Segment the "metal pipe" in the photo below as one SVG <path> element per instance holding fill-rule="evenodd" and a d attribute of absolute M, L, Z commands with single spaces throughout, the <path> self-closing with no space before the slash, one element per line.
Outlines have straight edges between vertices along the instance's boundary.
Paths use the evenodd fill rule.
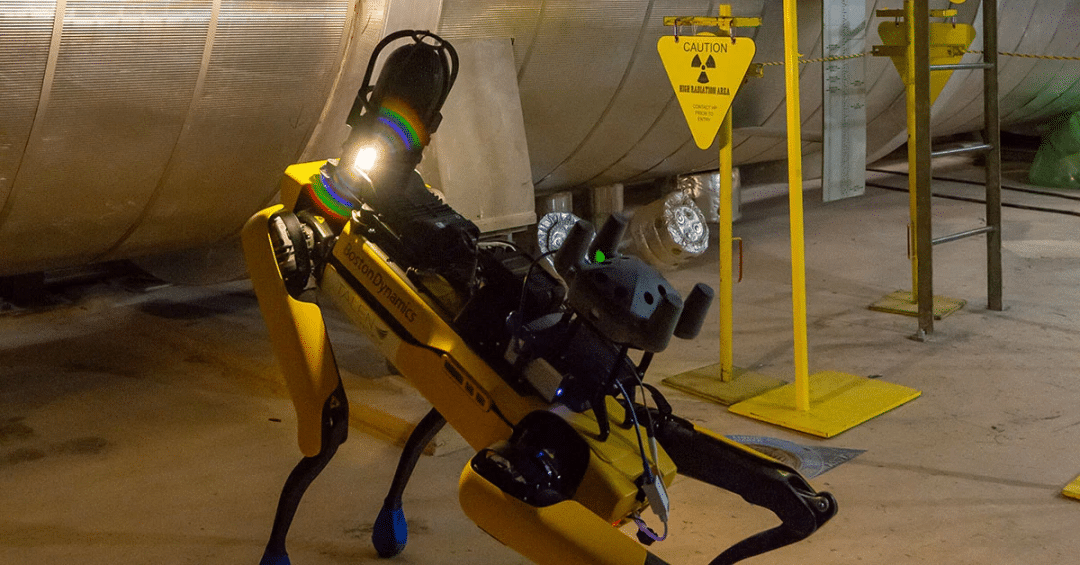
<path fill-rule="evenodd" d="M 957 63 L 955 64 L 946 64 L 930 65 L 929 70 L 932 71 L 944 71 L 967 70 L 976 70 L 992 68 L 988 63 Z"/>
<path fill-rule="evenodd" d="M 981 145 L 966 146 L 939 150 L 931 152 L 931 157 L 934 158 L 960 154 L 984 151 L 993 149 L 994 145 L 990 144 L 979 144 Z"/>
<path fill-rule="evenodd" d="M 733 297 L 732 224 L 733 220 L 732 199 L 733 186 L 732 173 L 733 164 L 732 155 L 732 116 L 730 108 L 719 129 L 719 173 L 720 179 L 718 221 L 718 240 L 720 260 L 719 303 L 720 354 L 721 382 L 729 382 L 734 379 L 733 342 Z"/>
<path fill-rule="evenodd" d="M 796 410 L 805 412 L 810 410 L 809 389 L 807 322 L 804 231 L 803 216 L 801 129 L 799 86 L 799 63 L 796 0 L 784 0 L 784 43 L 785 79 L 789 189 L 793 326 Z"/>
<path fill-rule="evenodd" d="M 936 245 L 950 242 L 966 238 L 996 231 L 996 228 L 991 226 L 985 226 L 983 227 L 977 228 L 936 238 L 931 241 L 932 245 Z"/>
<path fill-rule="evenodd" d="M 908 88 L 909 121 L 914 125 L 909 131 L 909 159 L 914 165 L 914 173 L 910 178 L 914 208 L 915 259 L 916 283 L 914 290 L 918 306 L 919 331 L 915 338 L 922 339 L 933 332 L 933 274 L 932 249 L 930 118 L 929 25 L 929 10 L 926 0 L 905 0 L 910 40 L 908 54 L 911 82 Z"/>
<path fill-rule="evenodd" d="M 983 2 L 984 60 L 991 67 L 984 71 L 984 117 L 986 141 L 995 147 L 987 154 L 985 162 L 986 192 L 986 226 L 994 228 L 987 235 L 987 285 L 988 309 L 998 311 L 1003 310 L 1002 295 L 1002 272 L 1001 239 L 1002 218 L 1001 213 L 1001 159 L 998 69 L 998 32 L 997 1 Z"/>

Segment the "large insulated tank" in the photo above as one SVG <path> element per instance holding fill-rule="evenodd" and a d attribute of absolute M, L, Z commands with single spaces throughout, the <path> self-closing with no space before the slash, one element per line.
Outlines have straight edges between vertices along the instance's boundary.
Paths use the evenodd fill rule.
<path fill-rule="evenodd" d="M 283 167 L 297 159 L 312 136 L 333 87 L 353 22 L 350 0 L 286 1 L 188 0 L 4 0 L 0 2 L 0 248 L 0 274 L 11 274 L 210 245 L 235 235 L 253 210 L 271 203 Z"/>
<path fill-rule="evenodd" d="M 344 134 L 343 124 L 372 48 L 386 33 L 405 28 L 433 29 L 448 38 L 506 38 L 512 42 L 534 184 L 540 194 L 574 186 L 613 184 L 716 167 L 716 151 L 695 148 L 654 49 L 664 16 L 716 14 L 719 1 L 629 0 L 0 0 L 0 276 L 108 260 L 208 248 L 231 240 L 251 213 L 274 200 L 282 169 L 294 161 L 335 156 Z M 1080 84 L 1071 62 L 1003 57 L 1001 71 L 1002 115 L 1007 125 L 1034 123 L 1080 106 Z M 999 1 L 1002 50 L 1076 56 L 1080 9 L 1074 0 Z M 736 98 L 735 159 L 741 163 L 784 159 L 783 78 L 779 67 L 769 67 L 765 78 L 752 81 Z M 904 139 L 903 88 L 888 60 L 867 57 L 868 150 L 872 158 L 898 146 Z M 979 129 L 980 73 L 958 71 L 935 107 L 934 134 Z M 782 60 L 781 1 L 728 1 L 736 15 L 763 17 L 764 27 L 739 31 L 758 42 L 757 62 Z M 820 64 L 801 68 L 803 127 L 809 133 L 820 127 Z M 800 52 L 809 58 L 820 54 L 820 2 L 799 1 Z M 962 3 L 959 20 L 979 24 L 979 1 Z M 867 31 L 867 48 L 878 41 L 874 19 Z M 867 13 L 902 3 L 867 2 Z M 804 151 L 814 154 L 819 145 L 808 141 Z M 948 2 L 931 0 L 931 8 L 944 8 Z M 171 261 L 178 271 L 187 268 L 182 260 Z"/>

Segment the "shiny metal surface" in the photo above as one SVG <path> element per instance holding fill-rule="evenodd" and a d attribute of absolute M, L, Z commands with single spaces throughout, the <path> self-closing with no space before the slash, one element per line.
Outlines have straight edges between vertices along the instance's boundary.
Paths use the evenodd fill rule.
<path fill-rule="evenodd" d="M 3 228 L 0 250 L 6 269 L 18 268 L 26 262 L 57 259 L 70 251 L 68 242 L 78 242 L 84 254 L 99 255 L 111 247 L 136 220 L 165 166 L 171 147 L 181 127 L 186 101 L 198 76 L 199 49 L 209 15 L 209 5 L 172 6 L 168 4 L 87 2 L 57 1 L 55 18 L 45 50 L 42 87 L 25 150 L 18 168 L 11 172 L 14 184 L 0 212 Z M 137 13 L 138 25 L 126 25 L 125 7 Z M 180 17 L 169 12 L 180 7 Z"/>
<path fill-rule="evenodd" d="M 15 89 L 5 83 L 0 184 L 0 275 L 216 243 L 237 230 L 252 211 L 272 199 L 282 168 L 299 157 L 322 111 L 341 56 L 350 0 L 269 1 L 229 0 L 66 0 L 27 2 L 19 0 L 2 5 L 0 60 Z"/>
<path fill-rule="evenodd" d="M 1 0 L 0 4 L 3 26 L 0 36 L 0 67 L 3 78 L 3 86 L 0 90 L 0 169 L 0 202 L 6 201 L 12 187 L 14 176 L 18 169 L 29 137 L 42 88 L 53 25 L 55 4 L 53 0 Z"/>
<path fill-rule="evenodd" d="M 1001 118 L 1004 123 L 1019 127 L 1039 124 L 1049 117 L 1075 109 L 1080 96 L 1080 77 L 1075 62 L 1001 56 L 999 72 Z M 999 27 L 999 51 L 1048 55 L 1077 55 L 1080 51 L 1080 37 L 1075 30 L 1080 29 L 1080 4 L 1070 0 L 1045 0 L 1035 3 L 1012 0 L 999 1 L 1001 21 Z M 968 131 L 981 123 L 982 102 L 978 96 L 958 96 L 942 111 L 943 117 L 934 125 L 944 133 Z M 968 72 L 958 89 L 966 93 L 981 91 L 982 72 Z M 981 11 L 975 25 L 979 34 L 972 49 L 982 50 Z"/>
<path fill-rule="evenodd" d="M 131 256 L 158 247 L 156 243 L 178 232 L 186 234 L 175 246 L 183 248 L 212 243 L 236 232 L 252 211 L 269 203 L 285 166 L 297 160 L 321 112 L 335 70 L 341 59 L 342 37 L 349 6 L 349 0 L 314 0 L 290 3 L 284 8 L 276 1 L 223 0 L 221 4 L 208 57 L 203 55 L 201 78 L 186 113 L 183 131 L 175 141 L 174 154 L 139 220 L 110 251 L 111 256 Z M 196 218 L 207 227 L 190 230 L 191 218 Z M 216 179 L 207 175 L 220 172 Z"/>

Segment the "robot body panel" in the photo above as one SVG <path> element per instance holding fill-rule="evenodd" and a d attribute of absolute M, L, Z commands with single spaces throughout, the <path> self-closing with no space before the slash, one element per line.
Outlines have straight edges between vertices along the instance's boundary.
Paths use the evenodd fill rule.
<path fill-rule="evenodd" d="M 512 424 L 528 413 L 546 406 L 537 399 L 522 397 L 512 390 L 507 383 L 468 347 L 435 310 L 387 261 L 381 260 L 379 251 L 373 244 L 350 234 L 343 234 L 335 245 L 334 255 L 339 261 L 326 266 L 321 283 L 329 295 L 372 339 L 405 378 L 434 406 L 471 446 L 478 449 L 509 437 Z M 381 314 L 371 306 L 378 305 Z"/>
<path fill-rule="evenodd" d="M 567 419 L 589 444 L 592 457 L 581 486 L 574 499 L 612 524 L 624 520 L 632 513 L 642 511 L 646 505 L 638 497 L 641 488 L 634 481 L 642 474 L 642 461 L 634 430 L 613 425 L 610 435 L 603 441 L 598 440 L 599 428 L 593 413 L 566 413 Z M 668 486 L 676 474 L 676 465 L 661 446 L 657 448 L 659 461 L 649 461 Z M 608 411 L 614 420 L 625 419 L 623 407 L 612 399 L 608 399 Z"/>
<path fill-rule="evenodd" d="M 647 552 L 643 547 L 577 501 L 567 500 L 545 507 L 536 507 L 511 496 L 477 473 L 472 466 L 466 466 L 459 481 L 459 500 L 466 515 L 483 530 L 536 563 L 575 565 L 635 565 L 645 563 Z"/>
<path fill-rule="evenodd" d="M 299 199 L 303 191 L 303 187 L 311 181 L 312 177 L 318 174 L 320 169 L 325 163 L 325 161 L 310 162 L 294 164 L 286 168 L 280 185 L 281 195 L 281 202 L 289 211 L 294 210 Z"/>
<path fill-rule="evenodd" d="M 374 245 L 361 236 L 351 233 L 354 224 L 350 224 L 339 237 L 333 249 L 333 258 L 338 261 L 330 263 L 337 266 L 343 273 L 347 273 L 400 325 L 401 329 L 418 342 L 440 350 L 446 350 L 454 345 L 456 341 L 440 314 L 433 309 L 437 307 L 429 304 L 420 297 L 416 289 L 399 270 L 395 269 L 389 258 Z"/>

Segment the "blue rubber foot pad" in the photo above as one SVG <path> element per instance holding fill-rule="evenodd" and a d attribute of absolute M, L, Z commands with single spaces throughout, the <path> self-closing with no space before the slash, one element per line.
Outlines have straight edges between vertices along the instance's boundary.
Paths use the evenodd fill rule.
<path fill-rule="evenodd" d="M 291 561 L 286 553 L 271 553 L 268 549 L 264 554 L 260 562 L 260 565 L 291 565 Z"/>
<path fill-rule="evenodd" d="M 372 534 L 372 542 L 380 557 L 386 558 L 395 556 L 403 551 L 407 543 L 408 531 L 406 520 L 403 511 L 400 506 L 394 508 L 384 505 L 379 514 L 374 524 Z"/>

